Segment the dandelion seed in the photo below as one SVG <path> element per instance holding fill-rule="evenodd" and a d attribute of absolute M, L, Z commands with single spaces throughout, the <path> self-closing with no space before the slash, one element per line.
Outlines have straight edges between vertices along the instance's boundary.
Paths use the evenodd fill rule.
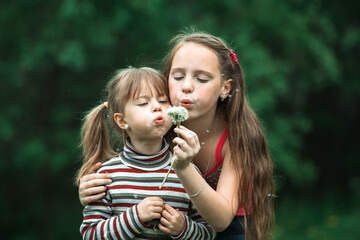
<path fill-rule="evenodd" d="M 179 127 L 181 123 L 182 122 L 188 119 L 188 110 L 185 108 L 181 106 L 176 107 L 176 106 L 174 107 L 169 107 L 167 114 L 171 116 L 172 122 L 173 120 L 174 125 L 177 125 Z"/>

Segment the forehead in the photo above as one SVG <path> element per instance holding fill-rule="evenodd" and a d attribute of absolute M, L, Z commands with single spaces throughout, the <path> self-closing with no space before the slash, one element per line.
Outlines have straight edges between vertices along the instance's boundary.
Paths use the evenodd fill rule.
<path fill-rule="evenodd" d="M 207 71 L 210 72 L 215 72 L 219 71 L 219 63 L 217 54 L 211 49 L 203 45 L 196 43 L 189 42 L 182 45 L 175 53 L 173 59 L 171 68 L 188 68 Z"/>
<path fill-rule="evenodd" d="M 142 96 L 151 96 L 149 97 L 158 96 L 167 95 L 167 93 L 166 88 L 164 83 L 158 80 L 153 80 L 155 79 L 150 80 L 146 78 L 143 78 L 131 87 L 131 95 L 134 99 L 138 98 Z"/>

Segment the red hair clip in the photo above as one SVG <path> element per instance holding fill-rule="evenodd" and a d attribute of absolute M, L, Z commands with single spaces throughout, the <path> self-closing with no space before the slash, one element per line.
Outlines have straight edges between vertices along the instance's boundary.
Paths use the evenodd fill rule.
<path fill-rule="evenodd" d="M 229 54 L 233 63 L 235 66 L 239 64 L 237 55 L 236 55 L 234 50 L 230 50 Z"/>

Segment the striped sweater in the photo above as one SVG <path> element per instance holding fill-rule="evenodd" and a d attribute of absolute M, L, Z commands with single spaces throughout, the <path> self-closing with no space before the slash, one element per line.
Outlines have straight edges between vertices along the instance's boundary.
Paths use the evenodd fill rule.
<path fill-rule="evenodd" d="M 189 197 L 180 182 L 174 171 L 171 171 L 167 180 L 162 189 L 158 189 L 169 168 L 172 156 L 168 143 L 164 140 L 162 149 L 154 155 L 145 155 L 137 152 L 132 145 L 127 141 L 124 147 L 124 151 L 120 155 L 115 157 L 104 163 L 98 172 L 111 174 L 112 183 L 107 186 L 107 193 L 105 197 L 86 206 L 83 211 L 83 221 L 80 229 L 83 239 L 207 239 L 214 239 L 216 233 L 200 216 L 192 204 Z M 179 236 L 170 236 L 154 227 L 154 221 L 147 223 L 143 223 L 138 216 L 137 206 L 145 197 L 157 196 L 163 199 L 165 203 L 178 210 L 185 217 L 185 226 L 182 232 Z"/>

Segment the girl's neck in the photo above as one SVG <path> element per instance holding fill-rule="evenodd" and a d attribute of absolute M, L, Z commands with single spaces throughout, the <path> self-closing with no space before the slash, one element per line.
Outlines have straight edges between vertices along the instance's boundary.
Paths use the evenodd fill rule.
<path fill-rule="evenodd" d="M 213 128 L 217 118 L 218 119 L 222 118 L 223 117 L 218 115 L 222 113 L 216 111 L 213 111 L 199 118 L 186 120 L 183 124 L 184 126 L 193 131 L 198 135 L 202 135 L 203 133 L 207 132 Z"/>
<path fill-rule="evenodd" d="M 131 138 L 130 141 L 133 146 L 137 152 L 141 153 L 150 155 L 160 151 L 161 150 L 163 138 L 151 139 L 135 139 Z"/>

